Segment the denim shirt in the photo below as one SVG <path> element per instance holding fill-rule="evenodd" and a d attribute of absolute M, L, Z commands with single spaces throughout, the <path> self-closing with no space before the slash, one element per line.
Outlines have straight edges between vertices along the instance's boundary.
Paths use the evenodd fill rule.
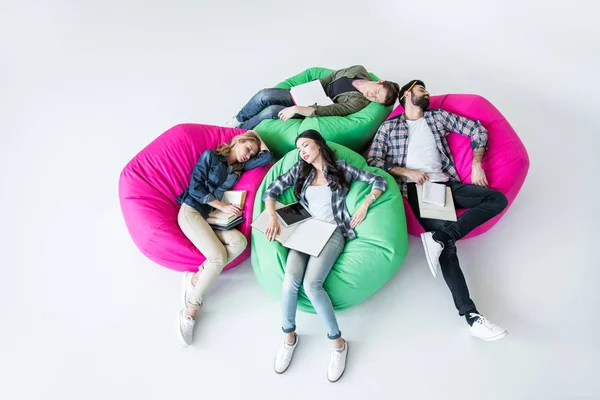
<path fill-rule="evenodd" d="M 177 199 L 178 204 L 186 204 L 198 211 L 206 219 L 213 208 L 208 203 L 214 200 L 221 200 L 225 191 L 232 189 L 239 179 L 238 175 L 232 173 L 232 166 L 228 165 L 226 156 L 218 155 L 214 150 L 206 150 L 201 156 L 197 162 L 193 170 L 190 185 L 185 190 Z M 272 155 L 269 151 L 263 150 L 256 156 L 244 163 L 242 171 L 248 171 L 252 169 L 266 165 L 272 161 Z"/>
<path fill-rule="evenodd" d="M 350 225 L 351 219 L 345 200 L 349 190 L 344 187 L 336 189 L 332 189 L 332 197 L 331 204 L 333 213 L 338 227 L 346 238 L 350 240 L 356 239 L 356 234 Z M 355 167 L 347 163 L 343 160 L 337 160 L 336 164 L 344 172 L 346 181 L 350 183 L 357 180 L 372 185 L 372 189 L 386 191 L 387 183 L 384 178 L 378 175 Z M 299 160 L 293 167 L 270 184 L 263 195 L 261 200 L 276 200 L 276 197 L 289 187 L 295 186 L 297 180 L 300 174 L 304 161 Z M 301 190 L 299 198 L 299 202 L 307 207 L 306 191 L 314 180 L 315 170 L 313 169 L 308 175 Z M 329 186 L 331 182 L 326 169 L 323 171 Z"/>

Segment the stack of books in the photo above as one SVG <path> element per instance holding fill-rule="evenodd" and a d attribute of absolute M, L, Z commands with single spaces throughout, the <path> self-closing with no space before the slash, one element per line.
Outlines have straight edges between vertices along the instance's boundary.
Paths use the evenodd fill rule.
<path fill-rule="evenodd" d="M 222 212 L 222 211 L 215 209 L 208 215 L 207 221 L 215 230 L 228 230 L 240 224 L 245 221 L 244 217 Z M 242 190 L 234 190 L 225 192 L 221 201 L 226 204 L 230 204 L 235 205 L 242 209 L 243 209 L 246 196 L 246 191 Z"/>

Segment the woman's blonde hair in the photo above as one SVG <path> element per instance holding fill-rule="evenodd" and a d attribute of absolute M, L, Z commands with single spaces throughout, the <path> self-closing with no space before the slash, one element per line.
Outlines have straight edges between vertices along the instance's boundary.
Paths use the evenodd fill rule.
<path fill-rule="evenodd" d="M 240 144 L 248 142 L 254 142 L 260 151 L 261 140 L 256 132 L 252 130 L 243 133 L 232 138 L 230 142 L 222 144 L 217 147 L 215 151 L 218 155 L 226 156 L 230 154 L 233 148 L 236 144 Z M 242 172 L 243 165 L 237 161 L 232 164 L 232 172 L 240 176 Z"/>

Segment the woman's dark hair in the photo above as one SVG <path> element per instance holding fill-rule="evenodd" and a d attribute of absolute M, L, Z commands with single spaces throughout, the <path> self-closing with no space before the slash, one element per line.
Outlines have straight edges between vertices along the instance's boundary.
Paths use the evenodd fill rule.
<path fill-rule="evenodd" d="M 335 155 L 331 149 L 326 143 L 323 137 L 315 130 L 310 129 L 303 132 L 296 137 L 296 143 L 303 138 L 314 140 L 317 146 L 319 147 L 327 169 L 327 174 L 330 182 L 329 185 L 330 189 L 335 190 L 339 189 L 343 187 L 349 188 L 350 184 L 346 181 L 344 172 L 338 168 Z M 299 198 L 303 186 L 311 170 L 314 169 L 313 165 L 302 160 L 303 165 L 294 188 L 294 193 L 297 198 Z"/>
<path fill-rule="evenodd" d="M 381 83 L 386 90 L 386 96 L 383 105 L 387 107 L 394 105 L 394 104 L 396 100 L 399 96 L 399 86 L 396 82 L 388 81 L 384 81 Z"/>
<path fill-rule="evenodd" d="M 417 85 L 421 85 L 425 88 L 425 84 L 420 80 L 412 80 L 406 84 L 400 89 L 399 96 L 399 102 L 404 108 L 405 104 L 405 98 L 404 93 L 410 89 L 411 95 L 412 93 L 412 89 Z"/>

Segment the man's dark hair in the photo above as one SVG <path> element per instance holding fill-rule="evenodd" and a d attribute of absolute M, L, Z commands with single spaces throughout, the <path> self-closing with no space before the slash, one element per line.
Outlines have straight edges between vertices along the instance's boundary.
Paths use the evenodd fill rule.
<path fill-rule="evenodd" d="M 415 79 L 410 81 L 401 88 L 399 94 L 399 103 L 403 106 L 401 107 L 405 107 L 405 98 L 404 93 L 410 89 L 412 94 L 412 89 L 417 85 L 421 85 L 425 88 L 425 85 L 423 81 Z"/>
<path fill-rule="evenodd" d="M 386 96 L 383 105 L 387 107 L 390 106 L 394 105 L 394 104 L 396 100 L 399 95 L 399 85 L 395 82 L 388 81 L 384 81 L 381 83 L 386 90 Z"/>

